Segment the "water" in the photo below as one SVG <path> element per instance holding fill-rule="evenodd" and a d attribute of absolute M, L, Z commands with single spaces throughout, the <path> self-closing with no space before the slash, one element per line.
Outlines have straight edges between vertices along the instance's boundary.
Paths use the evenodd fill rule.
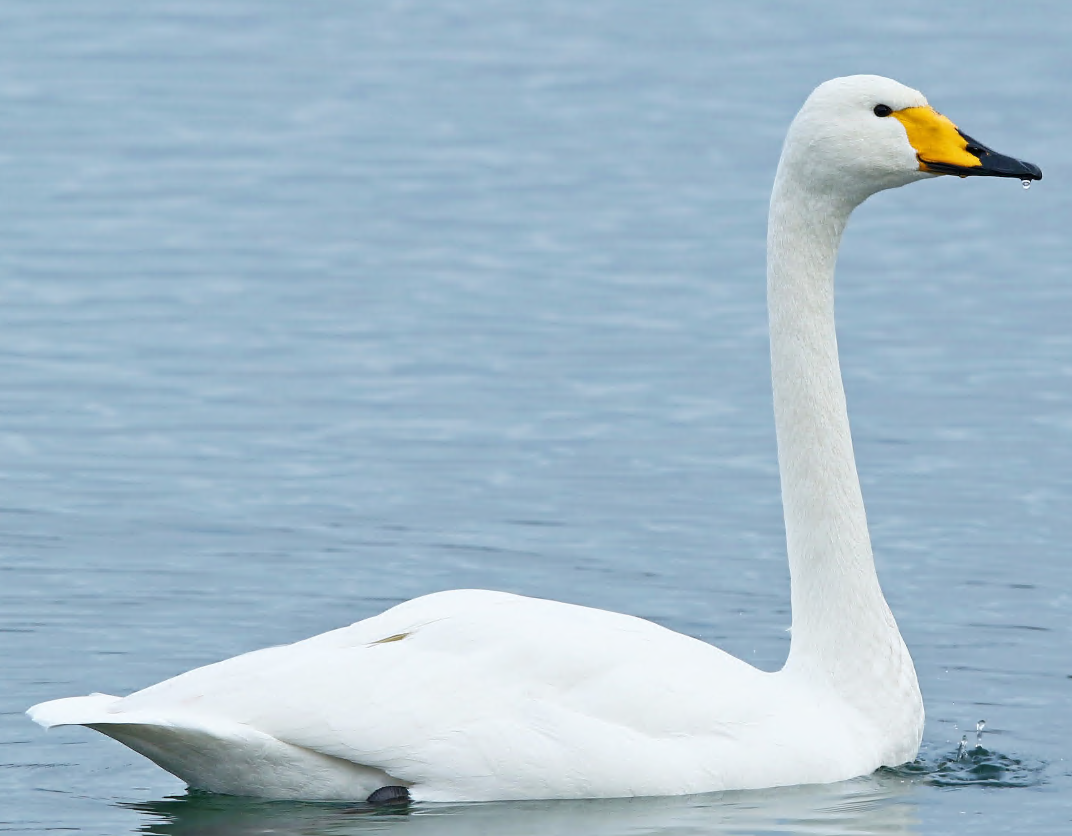
<path fill-rule="evenodd" d="M 1064 106 L 1072 12 L 1056 1 L 978 14 L 968 4 L 878 4 L 542 3 L 73 3 L 0 6 L 0 451 L 0 753 L 0 828 L 17 832 L 136 833 L 349 832 L 832 833 L 1067 832 L 1072 817 L 1069 514 L 1072 486 L 1072 344 L 1067 140 L 1072 116 Z M 491 587 L 627 611 L 711 641 L 764 668 L 777 668 L 788 647 L 788 587 L 773 441 L 762 289 L 765 206 L 784 128 L 808 91 L 822 79 L 859 70 L 890 75 L 923 89 L 937 107 L 994 149 L 1042 165 L 1046 179 L 1028 194 L 1004 181 L 950 178 L 876 196 L 853 218 L 840 261 L 838 311 L 844 374 L 881 578 L 918 667 L 929 718 L 919 763 L 841 785 L 687 799 L 449 806 L 389 817 L 337 805 L 273 804 L 183 795 L 179 782 L 111 741 L 82 729 L 41 732 L 21 715 L 34 701 L 99 690 L 122 694 L 199 664 L 346 624 L 420 593 L 456 586 Z M 986 745 L 956 758 L 957 741 L 985 715 Z"/>

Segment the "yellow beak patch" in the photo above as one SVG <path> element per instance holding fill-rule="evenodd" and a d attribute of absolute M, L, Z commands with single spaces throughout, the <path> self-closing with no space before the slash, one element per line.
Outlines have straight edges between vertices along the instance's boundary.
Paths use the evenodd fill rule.
<path fill-rule="evenodd" d="M 960 134 L 955 124 L 946 117 L 928 106 L 918 106 L 895 111 L 891 115 L 903 124 L 910 143 L 916 151 L 921 171 L 930 171 L 927 162 L 953 165 L 964 168 L 980 167 L 982 163 L 979 158 L 966 150 L 968 143 Z"/>

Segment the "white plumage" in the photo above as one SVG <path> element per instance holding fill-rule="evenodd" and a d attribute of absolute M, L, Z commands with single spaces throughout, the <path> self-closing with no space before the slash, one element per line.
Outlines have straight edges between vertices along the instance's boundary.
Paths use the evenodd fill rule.
<path fill-rule="evenodd" d="M 814 773 L 832 781 L 869 770 L 876 753 L 847 770 L 842 765 L 867 725 L 846 705 L 824 722 L 823 698 L 802 683 L 787 690 L 783 675 L 762 672 L 712 646 L 638 618 L 555 602 L 481 590 L 459 590 L 425 596 L 353 625 L 286 646 L 257 651 L 183 674 L 123 699 L 101 695 L 49 702 L 32 710 L 32 718 L 47 725 L 79 722 L 117 738 L 194 786 L 218 792 L 276 797 L 355 799 L 386 785 L 409 785 L 416 800 L 666 795 L 725 787 L 792 783 L 800 763 L 782 758 L 788 743 L 806 736 Z M 756 751 L 758 729 L 770 746 Z"/>
<path fill-rule="evenodd" d="M 789 660 L 779 673 L 764 673 L 714 647 L 636 617 L 479 589 L 442 592 L 409 601 L 373 618 L 290 645 L 258 651 L 197 669 L 123 698 L 97 694 L 42 703 L 28 712 L 42 726 L 82 724 L 110 735 L 201 790 L 274 798 L 357 799 L 385 786 L 405 786 L 416 801 L 437 801 L 666 795 L 837 781 L 910 760 L 919 749 L 924 713 L 913 664 L 877 582 L 852 449 L 833 324 L 833 268 L 842 231 L 853 208 L 873 192 L 933 175 L 946 141 L 951 161 L 964 165 L 964 144 L 952 135 L 921 141 L 908 117 L 940 120 L 920 94 L 885 78 L 859 76 L 831 81 L 814 91 L 790 128 L 772 195 L 768 275 L 775 413 L 792 584 L 793 632 Z M 1021 175 L 985 170 L 985 155 L 974 174 Z"/>

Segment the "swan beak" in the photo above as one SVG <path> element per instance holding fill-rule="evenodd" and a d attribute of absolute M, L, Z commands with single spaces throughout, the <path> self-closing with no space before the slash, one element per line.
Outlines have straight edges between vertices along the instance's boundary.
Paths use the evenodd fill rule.
<path fill-rule="evenodd" d="M 960 176 L 990 176 L 1015 178 L 1027 181 L 1043 179 L 1041 169 L 1033 164 L 1000 154 L 960 131 L 952 121 L 929 106 L 904 108 L 891 114 L 904 126 L 910 143 L 916 151 L 921 171 L 937 174 L 950 174 Z"/>

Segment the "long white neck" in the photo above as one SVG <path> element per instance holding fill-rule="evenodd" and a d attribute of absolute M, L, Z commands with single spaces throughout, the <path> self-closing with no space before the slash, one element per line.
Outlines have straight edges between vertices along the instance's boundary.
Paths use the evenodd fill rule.
<path fill-rule="evenodd" d="M 854 455 L 838 356 L 834 316 L 834 269 L 840 240 L 851 211 L 861 200 L 829 190 L 808 190 L 783 159 L 772 196 L 768 236 L 768 293 L 775 420 L 792 592 L 792 640 L 786 668 L 822 678 L 851 698 L 872 699 L 877 682 L 891 676 L 887 661 L 902 675 L 906 665 L 915 689 L 915 672 L 878 583 Z"/>

